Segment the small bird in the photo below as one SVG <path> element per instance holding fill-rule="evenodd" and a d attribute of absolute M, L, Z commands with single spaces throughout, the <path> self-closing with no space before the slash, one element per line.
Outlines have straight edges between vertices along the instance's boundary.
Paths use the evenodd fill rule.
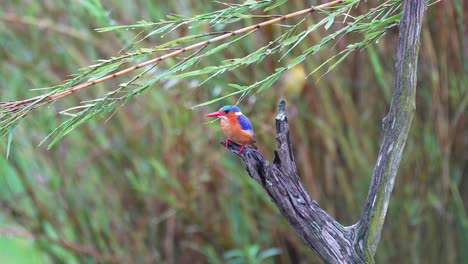
<path fill-rule="evenodd" d="M 233 141 L 242 145 L 239 151 L 240 154 L 247 144 L 256 149 L 257 149 L 255 138 L 255 134 L 251 123 L 247 116 L 243 115 L 240 109 L 236 106 L 227 105 L 223 107 L 218 111 L 206 115 L 206 117 L 220 117 L 221 121 L 220 125 L 223 132 L 227 138 L 225 146 L 228 146 L 229 141 Z"/>

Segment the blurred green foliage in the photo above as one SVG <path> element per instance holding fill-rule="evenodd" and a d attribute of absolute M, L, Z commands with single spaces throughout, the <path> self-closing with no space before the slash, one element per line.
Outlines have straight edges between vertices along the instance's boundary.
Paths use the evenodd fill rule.
<path fill-rule="evenodd" d="M 32 240 L 28 239 L 0 236 L 0 248 L 2 249 L 2 253 L 0 255 L 0 263 L 4 263 L 6 264 L 10 263 L 21 264 L 43 264 L 47 263 L 47 259 L 43 253 L 33 244 L 35 244 Z"/>
<path fill-rule="evenodd" d="M 199 87 L 207 76 L 198 76 L 160 82 L 132 100 L 110 118 L 95 118 L 73 131 L 51 149 L 36 146 L 68 116 L 56 114 L 86 100 L 101 96 L 123 80 L 113 80 L 81 92 L 33 112 L 14 129 L 9 157 L 0 155 L 0 248 L 14 248 L 0 253 L 0 263 L 18 263 L 30 254 L 43 263 L 321 263 L 288 225 L 260 187 L 248 177 L 240 160 L 217 143 L 223 138 L 217 126 L 206 122 L 202 115 L 227 103 L 236 103 L 239 97 L 230 97 L 216 104 L 191 110 L 191 107 L 237 90 L 227 84 L 249 85 L 270 75 L 279 67 L 342 26 L 341 17 L 311 33 L 283 61 L 278 61 L 281 55 L 267 57 L 259 64 L 249 65 L 213 78 Z M 462 263 L 468 260 L 468 218 L 467 140 L 468 62 L 464 4 L 461 0 L 440 2 L 428 9 L 422 33 L 417 96 L 417 110 L 398 175 L 376 257 L 376 263 Z M 329 73 L 322 69 L 309 76 L 299 95 L 288 93 L 287 80 L 282 79 L 271 87 L 242 101 L 240 105 L 254 123 L 261 152 L 271 159 L 275 148 L 274 129 L 275 110 L 281 96 L 289 101 L 292 134 L 299 171 L 303 181 L 315 200 L 342 223 L 351 224 L 356 221 L 363 207 L 379 145 L 382 118 L 386 115 L 391 98 L 397 30 L 393 29 L 382 39 L 365 49 L 352 53 Z M 188 1 L 157 2 L 148 0 L 17 1 L 4 0 L 0 9 L 0 43 L 1 101 L 28 98 L 42 93 L 31 89 L 60 84 L 81 68 L 114 56 L 134 41 L 138 31 L 126 30 L 98 33 L 93 29 L 135 23 L 141 20 L 156 21 L 170 14 L 191 16 L 216 10 L 224 6 L 216 2 Z M 209 60 L 196 64 L 202 69 L 226 59 L 245 56 L 277 37 L 286 28 L 276 25 L 257 31 Z M 360 37 L 347 34 L 330 47 L 308 58 L 303 65 L 307 74 Z M 295 0 L 274 10 L 281 15 L 308 7 L 304 2 Z M 179 27 L 169 37 L 181 37 L 201 31 L 222 30 L 208 27 L 200 28 Z M 161 39 L 149 37 L 139 43 L 140 48 L 161 44 Z M 367 1 L 352 11 L 361 15 L 374 6 Z M 318 21 L 324 14 L 308 16 L 302 30 Z M 262 19 L 232 23 L 227 30 L 240 28 Z M 5 137 L 0 144 L 0 153 L 7 153 L 8 141 Z M 4 238 L 5 234 L 19 237 L 13 240 Z M 300 74 L 282 78 L 302 78 Z"/>

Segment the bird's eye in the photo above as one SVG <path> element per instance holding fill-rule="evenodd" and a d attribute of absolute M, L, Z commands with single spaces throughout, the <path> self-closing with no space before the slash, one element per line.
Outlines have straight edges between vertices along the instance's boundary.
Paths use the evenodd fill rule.
<path fill-rule="evenodd" d="M 228 113 L 231 111 L 229 110 L 226 110 L 224 111 L 226 115 Z"/>

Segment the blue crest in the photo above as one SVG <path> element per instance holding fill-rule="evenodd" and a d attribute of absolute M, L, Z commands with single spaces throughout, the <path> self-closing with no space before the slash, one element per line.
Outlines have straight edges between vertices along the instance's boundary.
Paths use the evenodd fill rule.
<path fill-rule="evenodd" d="M 219 110 L 225 111 L 226 113 L 232 111 L 236 112 L 240 112 L 241 111 L 240 108 L 236 107 L 238 106 L 227 105 L 223 107 Z"/>

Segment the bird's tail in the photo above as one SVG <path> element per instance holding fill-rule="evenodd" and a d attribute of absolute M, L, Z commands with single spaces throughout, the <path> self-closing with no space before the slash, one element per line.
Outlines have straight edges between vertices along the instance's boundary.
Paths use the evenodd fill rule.
<path fill-rule="evenodd" d="M 254 140 L 253 139 L 252 143 L 249 144 L 255 149 L 257 149 L 256 141 Z"/>

